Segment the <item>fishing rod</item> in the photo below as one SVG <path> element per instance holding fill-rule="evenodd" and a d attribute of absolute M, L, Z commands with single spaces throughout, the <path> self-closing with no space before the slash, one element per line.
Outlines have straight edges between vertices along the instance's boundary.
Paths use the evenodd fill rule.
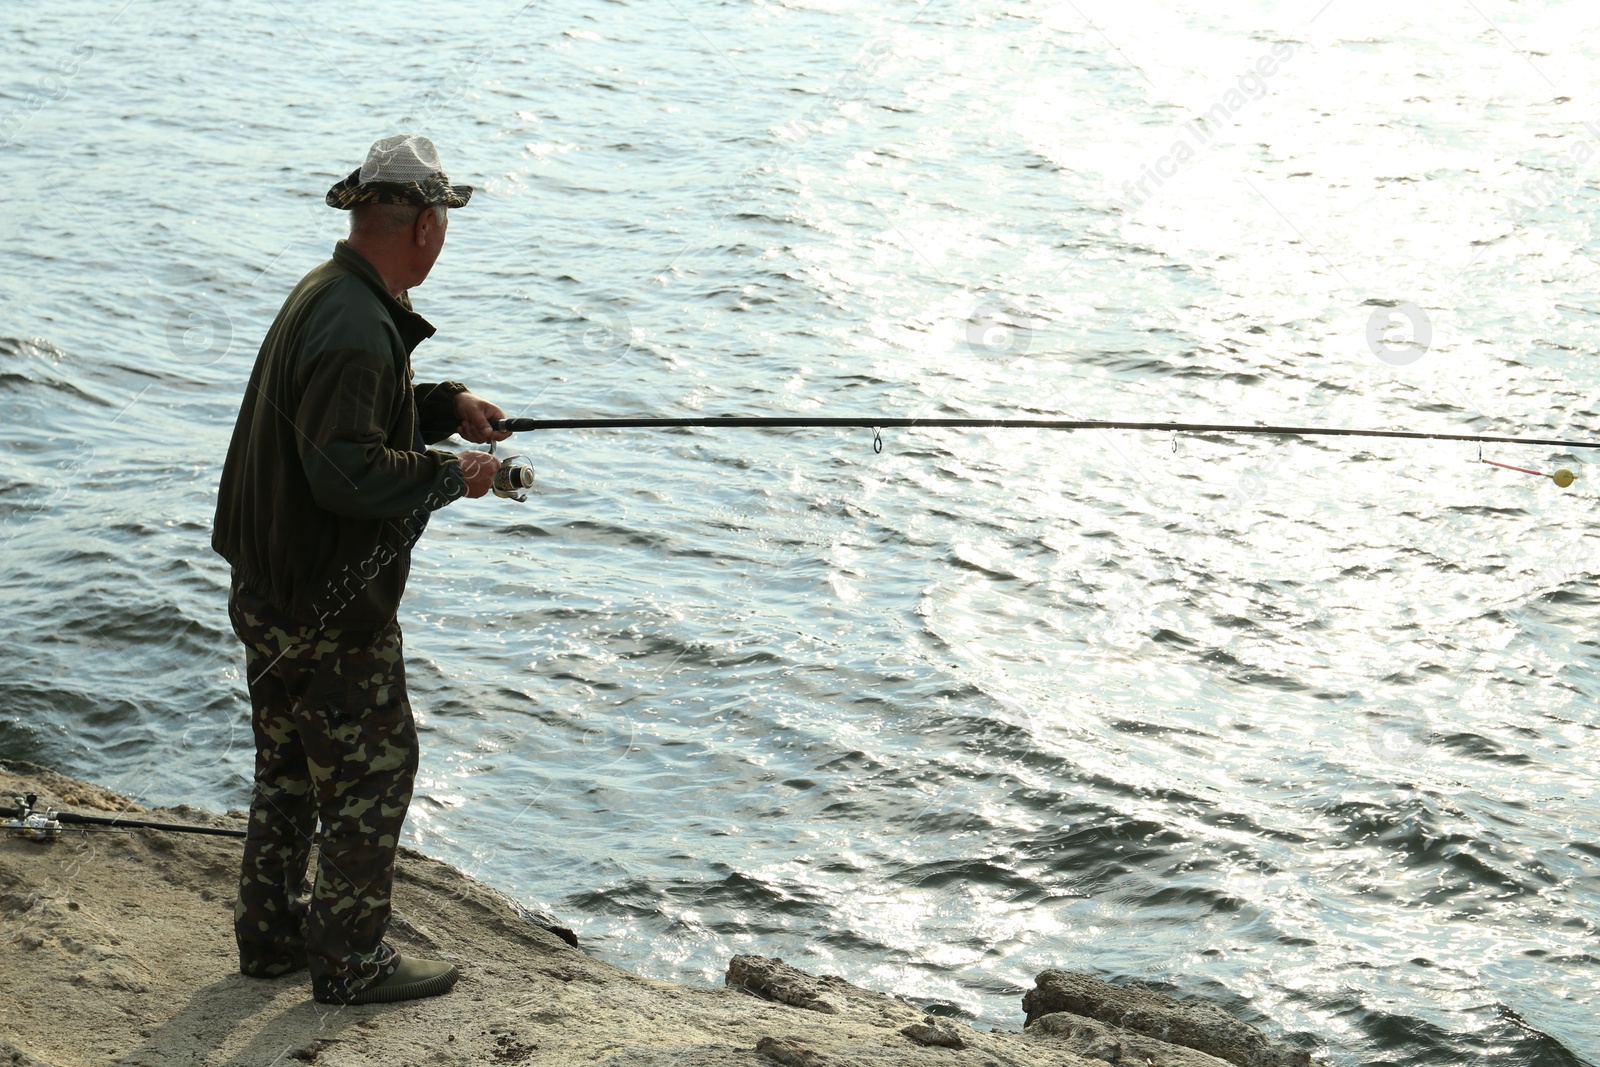
<path fill-rule="evenodd" d="M 564 429 L 710 427 L 791 428 L 833 427 L 850 428 L 987 428 L 1073 430 L 1134 430 L 1180 433 L 1219 433 L 1290 436 L 1336 436 L 1440 440 L 1573 448 L 1600 448 L 1600 440 L 1587 441 L 1436 432 L 1257 425 L 1014 418 L 926 418 L 743 416 L 726 415 L 702 417 L 650 417 L 551 419 L 513 418 L 488 420 L 493 428 L 504 433 Z"/>
<path fill-rule="evenodd" d="M 0 807 L 0 828 L 9 836 L 17 836 L 40 841 L 55 840 L 59 835 L 62 825 L 76 825 L 121 829 L 150 829 L 162 831 L 242 838 L 247 832 L 241 829 L 166 823 L 120 817 L 91 816 L 70 812 L 60 812 L 46 806 L 40 809 L 36 794 L 30 794 L 13 797 L 18 807 Z"/>
<path fill-rule="evenodd" d="M 720 415 L 700 417 L 647 417 L 548 419 L 521 418 L 489 419 L 492 429 L 505 432 L 576 429 L 711 427 L 767 428 L 871 428 L 874 432 L 873 451 L 882 452 L 881 428 L 987 428 L 1065 430 L 1128 430 L 1194 434 L 1211 433 L 1286 436 L 1331 436 L 1456 441 L 1480 444 L 1479 460 L 1486 464 L 1550 479 L 1563 489 L 1571 485 L 1576 475 L 1565 468 L 1549 474 L 1481 458 L 1482 443 L 1561 448 L 1600 448 L 1600 441 L 1416 431 L 1201 423 L 1015 418 L 901 418 Z M 529 468 L 525 475 L 520 471 L 507 472 L 508 485 L 496 484 L 495 491 L 503 496 L 513 496 L 511 490 L 531 488 L 533 472 Z M 525 492 L 513 499 L 526 500 Z"/>

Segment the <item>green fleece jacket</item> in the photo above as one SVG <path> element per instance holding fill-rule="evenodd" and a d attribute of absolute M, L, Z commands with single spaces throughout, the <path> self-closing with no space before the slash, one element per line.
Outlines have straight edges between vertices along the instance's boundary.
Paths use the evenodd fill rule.
<path fill-rule="evenodd" d="M 375 268 L 341 239 L 331 259 L 309 272 L 288 296 L 262 344 L 244 396 L 221 477 L 212 541 L 213 548 L 231 563 L 238 579 L 293 619 L 327 628 L 366 630 L 382 628 L 395 617 L 409 571 L 411 547 L 431 512 L 466 493 L 460 462 L 447 452 L 423 450 L 422 443 L 444 439 L 457 424 L 451 400 L 466 387 L 454 382 L 414 385 L 409 355 L 435 328 L 388 292 Z"/>

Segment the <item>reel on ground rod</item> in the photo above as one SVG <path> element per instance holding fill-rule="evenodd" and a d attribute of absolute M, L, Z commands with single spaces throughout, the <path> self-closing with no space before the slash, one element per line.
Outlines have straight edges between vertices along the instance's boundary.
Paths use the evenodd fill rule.
<path fill-rule="evenodd" d="M 57 812 L 47 806 L 40 812 L 34 811 L 37 800 L 36 794 L 30 793 L 25 796 L 15 796 L 16 814 L 0 823 L 6 837 L 18 837 L 43 843 L 59 839 L 61 827 Z"/>

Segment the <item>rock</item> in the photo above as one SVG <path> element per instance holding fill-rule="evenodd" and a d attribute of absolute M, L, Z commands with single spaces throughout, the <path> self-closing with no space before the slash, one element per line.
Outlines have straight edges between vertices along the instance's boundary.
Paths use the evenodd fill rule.
<path fill-rule="evenodd" d="M 755 1051 L 787 1067 L 821 1067 L 826 1061 L 820 1054 L 804 1047 L 792 1039 L 783 1039 L 766 1036 L 760 1039 L 755 1047 Z"/>
<path fill-rule="evenodd" d="M 47 1067 L 43 1063 L 25 1051 L 4 1040 L 0 1040 L 0 1067 Z"/>
<path fill-rule="evenodd" d="M 823 990 L 826 985 L 843 983 L 813 976 L 783 963 L 782 958 L 770 958 L 754 955 L 741 955 L 731 958 L 725 980 L 726 985 L 744 990 L 769 1000 L 827 1014 L 840 1014 L 842 1003 L 838 997 L 827 995 Z"/>
<path fill-rule="evenodd" d="M 1203 1052 L 1159 1040 L 1080 1016 L 1062 1012 L 1039 1017 L 1029 1029 L 1031 1036 L 1050 1035 L 1052 1046 L 1062 1048 L 1081 1056 L 1114 1064 L 1132 1063 L 1147 1067 L 1229 1067 L 1228 1062 Z"/>
<path fill-rule="evenodd" d="M 1209 1003 L 1179 1000 L 1145 989 L 1114 985 L 1086 975 L 1048 969 L 1036 977 L 1036 987 L 1022 998 L 1028 1027 L 1046 1015 L 1063 1012 L 1099 1021 L 1167 1043 L 1197 1050 L 1239 1067 L 1310 1067 L 1309 1052 L 1271 1038 Z"/>
<path fill-rule="evenodd" d="M 316 1039 L 301 1045 L 286 1053 L 289 1058 L 305 1063 L 316 1063 L 324 1047 L 333 1042 L 328 1039 Z"/>
<path fill-rule="evenodd" d="M 909 1024 L 898 1031 L 921 1045 L 961 1049 L 966 1047 L 966 1041 L 955 1027 L 932 1016 L 925 1016 L 922 1022 Z"/>
<path fill-rule="evenodd" d="M 145 993 L 148 989 L 147 981 L 125 964 L 116 961 L 88 966 L 71 979 L 73 984 L 86 987 L 134 993 Z"/>
<path fill-rule="evenodd" d="M 571 947 L 575 948 L 579 947 L 578 938 L 574 931 L 562 925 L 553 917 L 543 912 L 536 912 L 514 901 L 510 903 L 518 915 L 527 921 L 557 936 Z"/>
<path fill-rule="evenodd" d="M 520 1064 L 531 1058 L 538 1049 L 538 1045 L 522 1041 L 518 1036 L 503 1033 L 496 1036 L 493 1062 L 497 1064 Z"/>

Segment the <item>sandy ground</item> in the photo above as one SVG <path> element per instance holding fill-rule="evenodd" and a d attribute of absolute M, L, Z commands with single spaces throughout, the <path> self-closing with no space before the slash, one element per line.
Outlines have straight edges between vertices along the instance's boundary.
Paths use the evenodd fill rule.
<path fill-rule="evenodd" d="M 706 988 L 650 981 L 586 956 L 504 897 L 445 864 L 404 849 L 398 870 L 391 942 L 419 954 L 456 961 L 464 976 L 451 994 L 419 1002 L 341 1008 L 314 1003 L 305 971 L 266 982 L 237 974 L 230 916 L 241 843 L 234 839 L 152 831 L 88 832 L 66 829 L 56 842 L 0 839 L 0 1067 L 92 1067 L 130 1065 L 393 1067 L 397 1065 L 604 1064 L 613 1067 L 963 1065 L 1003 1067 L 1225 1067 L 1293 1067 L 1310 1062 L 1303 1051 L 1273 1042 L 1203 1003 L 1181 1002 L 1060 972 L 1045 972 L 1027 1000 L 1027 1029 L 994 1032 L 927 1017 L 912 1004 L 751 955 L 730 960 L 729 986 Z M 0 805 L 28 791 L 60 809 L 92 814 L 139 812 L 137 806 L 100 788 L 28 764 L 0 763 Z M 142 819 L 241 827 L 244 820 L 181 807 L 143 814 Z"/>

